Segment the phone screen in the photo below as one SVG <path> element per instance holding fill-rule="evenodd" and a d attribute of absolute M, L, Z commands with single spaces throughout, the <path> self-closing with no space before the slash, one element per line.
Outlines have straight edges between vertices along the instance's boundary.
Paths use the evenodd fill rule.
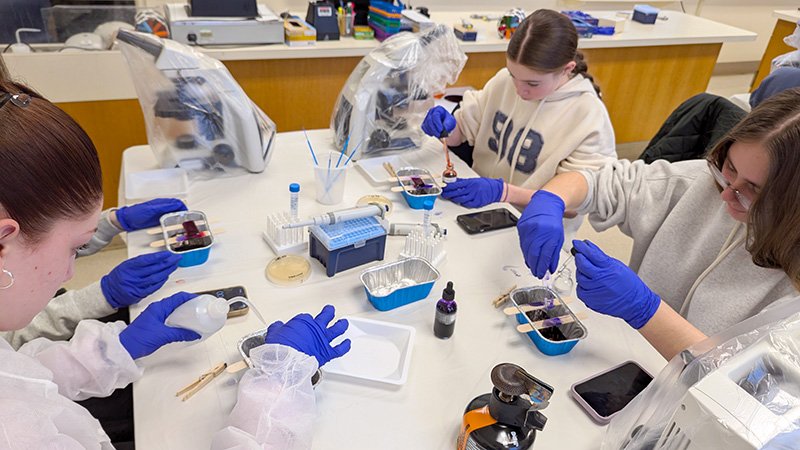
<path fill-rule="evenodd" d="M 213 290 L 199 292 L 195 293 L 199 295 L 208 294 L 219 298 L 223 298 L 229 300 L 235 297 L 241 297 L 248 298 L 244 286 L 236 286 Z M 228 317 L 233 317 L 245 314 L 249 311 L 248 305 L 241 301 L 237 301 L 230 304 L 229 309 Z"/>
<path fill-rule="evenodd" d="M 247 298 L 247 295 L 244 286 L 235 286 L 231 287 L 206 291 L 199 292 L 195 293 L 199 295 L 207 294 L 212 295 L 219 298 L 223 298 L 229 300 L 235 297 L 239 296 Z"/>
<path fill-rule="evenodd" d="M 637 395 L 646 388 L 653 378 L 638 365 L 632 362 L 627 362 L 608 371 L 584 381 L 577 383 L 573 386 L 573 393 L 578 395 L 583 402 L 595 412 L 601 418 L 607 418 L 620 411 Z"/>
<path fill-rule="evenodd" d="M 496 209 L 461 215 L 457 216 L 457 221 L 464 230 L 471 234 L 479 233 L 487 231 L 506 228 L 516 226 L 518 219 L 511 212 L 504 208 Z"/>

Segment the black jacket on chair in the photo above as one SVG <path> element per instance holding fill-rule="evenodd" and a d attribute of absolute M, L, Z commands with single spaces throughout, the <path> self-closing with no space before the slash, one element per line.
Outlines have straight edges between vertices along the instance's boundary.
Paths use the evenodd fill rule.
<path fill-rule="evenodd" d="M 692 97 L 681 104 L 670 115 L 639 157 L 648 164 L 658 159 L 663 159 L 673 162 L 692 159 L 700 159 L 735 125 L 746 116 L 747 112 L 726 99 L 712 94 L 701 93 Z"/>

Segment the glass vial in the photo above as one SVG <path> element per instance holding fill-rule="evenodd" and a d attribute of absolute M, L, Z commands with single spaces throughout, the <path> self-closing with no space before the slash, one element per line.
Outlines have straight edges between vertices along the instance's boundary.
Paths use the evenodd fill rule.
<path fill-rule="evenodd" d="M 442 297 L 436 304 L 435 318 L 433 330 L 436 337 L 443 339 L 449 339 L 453 334 L 455 325 L 457 306 L 454 300 L 455 294 L 452 281 L 448 281 L 447 287 L 443 290 Z"/>
<path fill-rule="evenodd" d="M 298 209 L 299 193 L 300 187 L 298 183 L 293 183 L 289 185 L 290 197 L 290 207 L 291 215 L 292 219 L 297 220 L 298 218 Z"/>

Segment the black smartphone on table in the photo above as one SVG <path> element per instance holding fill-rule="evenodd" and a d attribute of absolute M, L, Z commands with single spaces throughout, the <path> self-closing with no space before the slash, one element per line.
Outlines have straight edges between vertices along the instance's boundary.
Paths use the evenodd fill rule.
<path fill-rule="evenodd" d="M 505 208 L 495 209 L 460 215 L 456 218 L 458 224 L 469 234 L 476 234 L 488 231 L 502 229 L 516 226 L 518 219 L 515 215 Z"/>
<path fill-rule="evenodd" d="M 195 293 L 198 295 L 208 294 L 219 298 L 223 298 L 227 300 L 237 297 L 241 297 L 248 298 L 244 286 L 235 286 L 231 287 L 199 292 Z M 248 314 L 249 310 L 249 306 L 245 303 L 241 301 L 237 301 L 230 304 L 227 318 Z"/>
<path fill-rule="evenodd" d="M 606 424 L 636 396 L 649 385 L 653 378 L 650 374 L 634 361 L 627 361 L 598 374 L 573 384 L 570 392 L 573 398 L 589 415 L 595 421 L 600 424 Z"/>

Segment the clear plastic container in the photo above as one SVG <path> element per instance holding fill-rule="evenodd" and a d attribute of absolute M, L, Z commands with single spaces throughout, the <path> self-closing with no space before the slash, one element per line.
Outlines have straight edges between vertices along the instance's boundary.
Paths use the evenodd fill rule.
<path fill-rule="evenodd" d="M 229 308 L 229 304 L 235 301 L 247 301 L 242 297 L 238 297 L 228 300 L 207 294 L 203 294 L 183 304 L 174 310 L 166 319 L 165 324 L 171 327 L 188 329 L 196 332 L 201 335 L 201 339 L 196 341 L 191 341 L 191 343 L 196 343 L 204 340 L 215 333 L 225 325 Z"/>

